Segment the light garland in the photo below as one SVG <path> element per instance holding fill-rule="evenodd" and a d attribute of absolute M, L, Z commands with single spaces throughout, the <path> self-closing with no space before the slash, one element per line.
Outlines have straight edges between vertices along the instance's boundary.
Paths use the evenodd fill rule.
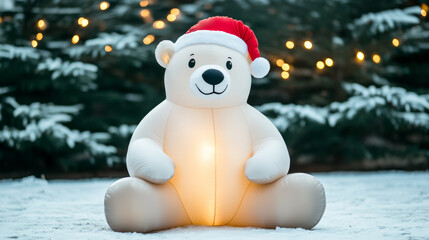
<path fill-rule="evenodd" d="M 281 68 L 283 69 L 281 70 L 288 71 L 290 70 L 290 65 L 286 63 L 284 63 Z"/>
<path fill-rule="evenodd" d="M 44 19 L 40 19 L 39 21 L 38 19 L 37 26 L 40 30 L 45 30 L 47 26 L 47 24 L 45 20 Z"/>
<path fill-rule="evenodd" d="M 398 47 L 400 44 L 399 40 L 397 38 L 394 38 L 393 40 L 392 38 L 392 42 L 393 46 Z"/>
<path fill-rule="evenodd" d="M 359 50 L 356 54 L 356 57 L 358 61 L 363 61 L 365 57 L 364 53 L 360 51 Z"/>
<path fill-rule="evenodd" d="M 289 72 L 285 71 L 284 71 L 281 73 L 281 77 L 284 79 L 288 79 L 290 76 Z"/>
<path fill-rule="evenodd" d="M 113 50 L 112 46 L 108 45 L 107 44 L 104 48 L 105 51 L 109 53 L 110 52 Z"/>
<path fill-rule="evenodd" d="M 176 20 L 176 15 L 172 14 L 170 14 L 167 16 L 167 20 L 170 22 L 172 22 Z"/>
<path fill-rule="evenodd" d="M 143 39 L 143 43 L 146 45 L 148 45 L 152 43 L 155 39 L 154 35 L 148 34 L 150 35 L 148 35 L 144 38 Z"/>
<path fill-rule="evenodd" d="M 41 33 L 37 33 L 36 38 L 38 41 L 42 40 L 43 38 L 43 34 Z"/>
<path fill-rule="evenodd" d="M 78 20 L 78 25 L 80 25 L 82 27 L 87 27 L 89 24 L 89 20 L 83 17 L 80 17 Z"/>
<path fill-rule="evenodd" d="M 282 59 L 278 59 L 276 60 L 276 64 L 278 67 L 282 67 L 283 63 L 284 65 L 284 60 Z"/>
<path fill-rule="evenodd" d="M 74 35 L 71 39 L 72 44 L 77 44 L 79 42 L 80 38 L 78 35 Z"/>
<path fill-rule="evenodd" d="M 372 56 L 372 60 L 376 63 L 378 64 L 379 62 L 380 64 L 381 58 L 378 54 L 375 54 Z"/>
<path fill-rule="evenodd" d="M 104 2 L 101 2 L 99 6 L 100 10 L 104 11 L 108 9 L 110 7 L 110 3 L 106 1 L 102 1 Z"/>
<path fill-rule="evenodd" d="M 293 49 L 295 45 L 294 42 L 289 40 L 289 41 L 286 42 L 285 45 L 288 49 Z"/>
<path fill-rule="evenodd" d="M 304 47 L 307 49 L 311 49 L 313 46 L 312 42 L 308 40 L 304 42 Z"/>
<path fill-rule="evenodd" d="M 145 7 L 149 5 L 149 2 L 146 0 L 141 0 L 143 1 L 139 1 L 141 2 L 139 3 L 141 7 Z"/>
<path fill-rule="evenodd" d="M 150 11 L 148 9 L 144 9 L 140 11 L 140 16 L 144 18 L 148 17 L 149 15 L 150 17 Z"/>
<path fill-rule="evenodd" d="M 428 10 L 429 12 L 429 6 L 424 3 L 421 5 L 421 15 L 424 17 L 428 16 L 427 15 Z"/>
<path fill-rule="evenodd" d="M 164 21 L 160 20 L 158 20 L 153 23 L 153 27 L 156 29 L 161 29 L 165 28 L 165 25 Z"/>
<path fill-rule="evenodd" d="M 32 47 L 35 48 L 38 46 L 38 42 L 36 40 L 32 40 L 31 43 Z"/>
<path fill-rule="evenodd" d="M 326 66 L 331 67 L 334 65 L 334 61 L 330 58 L 326 58 L 325 61 Z"/>
<path fill-rule="evenodd" d="M 175 8 L 171 9 L 170 13 L 177 16 L 178 15 L 180 14 L 180 10 L 178 8 Z"/>
<path fill-rule="evenodd" d="M 322 69 L 326 66 L 325 65 L 322 61 L 319 61 L 316 63 L 316 67 L 321 70 Z"/>

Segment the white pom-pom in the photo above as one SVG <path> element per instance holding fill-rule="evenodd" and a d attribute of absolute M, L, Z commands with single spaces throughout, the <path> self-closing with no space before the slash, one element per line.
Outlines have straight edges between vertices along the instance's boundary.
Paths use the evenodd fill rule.
<path fill-rule="evenodd" d="M 250 70 L 252 75 L 256 78 L 260 78 L 265 77 L 268 73 L 270 69 L 270 65 L 267 59 L 260 57 L 259 57 L 255 59 L 254 60 L 250 65 Z"/>

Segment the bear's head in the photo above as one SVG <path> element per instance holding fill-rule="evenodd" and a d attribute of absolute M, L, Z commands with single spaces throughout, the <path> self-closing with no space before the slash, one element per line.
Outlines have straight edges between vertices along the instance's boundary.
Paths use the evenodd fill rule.
<path fill-rule="evenodd" d="M 166 68 L 165 75 L 165 87 L 167 100 L 183 106 L 197 108 L 222 108 L 238 106 L 246 103 L 251 88 L 251 75 L 262 77 L 266 75 L 269 69 L 268 61 L 259 57 L 259 50 L 253 60 L 249 49 L 249 44 L 240 37 L 227 31 L 218 30 L 219 26 L 224 27 L 225 23 L 233 24 L 232 29 L 237 28 L 237 24 L 247 30 L 246 34 L 252 36 L 257 51 L 257 42 L 252 31 L 240 21 L 224 17 L 214 17 L 202 20 L 174 43 L 166 40 L 159 43 L 155 52 L 157 63 Z M 216 25 L 216 30 L 211 30 L 212 25 Z M 204 24 L 203 28 L 199 25 Z"/>

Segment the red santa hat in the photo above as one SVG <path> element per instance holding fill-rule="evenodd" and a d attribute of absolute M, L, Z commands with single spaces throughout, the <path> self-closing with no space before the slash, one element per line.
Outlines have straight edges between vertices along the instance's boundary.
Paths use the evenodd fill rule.
<path fill-rule="evenodd" d="M 211 17 L 200 21 L 190 29 L 176 41 L 174 45 L 175 51 L 177 51 L 186 46 L 197 44 L 216 44 L 230 48 L 240 52 L 245 56 L 249 55 L 252 61 L 250 68 L 252 75 L 257 78 L 262 78 L 268 74 L 270 67 L 269 62 L 264 58 L 260 57 L 260 53 L 258 47 L 258 42 L 254 33 L 247 25 L 244 25 L 242 21 L 237 20 L 227 17 L 215 16 L 217 17 Z"/>

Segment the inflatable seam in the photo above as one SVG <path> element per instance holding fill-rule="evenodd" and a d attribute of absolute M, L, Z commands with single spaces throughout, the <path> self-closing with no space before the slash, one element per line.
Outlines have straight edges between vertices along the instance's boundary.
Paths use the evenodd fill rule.
<path fill-rule="evenodd" d="M 214 188 L 214 209 L 213 224 L 211 225 L 215 225 L 216 214 L 217 196 L 217 168 L 216 163 L 217 165 L 216 156 L 217 149 L 216 146 L 216 131 L 214 115 L 213 109 L 211 109 L 212 120 L 213 126 L 213 132 L 215 149 L 214 150 L 214 162 L 215 166 L 214 171 L 215 171 L 214 176 L 215 179 L 214 180 L 215 185 Z"/>
<path fill-rule="evenodd" d="M 236 210 L 233 216 L 232 217 L 225 225 L 229 225 L 229 224 L 233 219 L 234 221 L 234 219 L 238 213 L 240 209 L 246 195 L 249 189 L 251 184 L 253 183 L 251 182 L 249 182 L 244 193 Z"/>
<path fill-rule="evenodd" d="M 174 184 L 170 181 L 171 184 L 176 192 L 177 195 L 186 214 L 188 218 L 191 223 L 191 225 L 194 225 L 191 218 L 190 217 L 185 207 L 182 199 L 176 188 Z"/>

